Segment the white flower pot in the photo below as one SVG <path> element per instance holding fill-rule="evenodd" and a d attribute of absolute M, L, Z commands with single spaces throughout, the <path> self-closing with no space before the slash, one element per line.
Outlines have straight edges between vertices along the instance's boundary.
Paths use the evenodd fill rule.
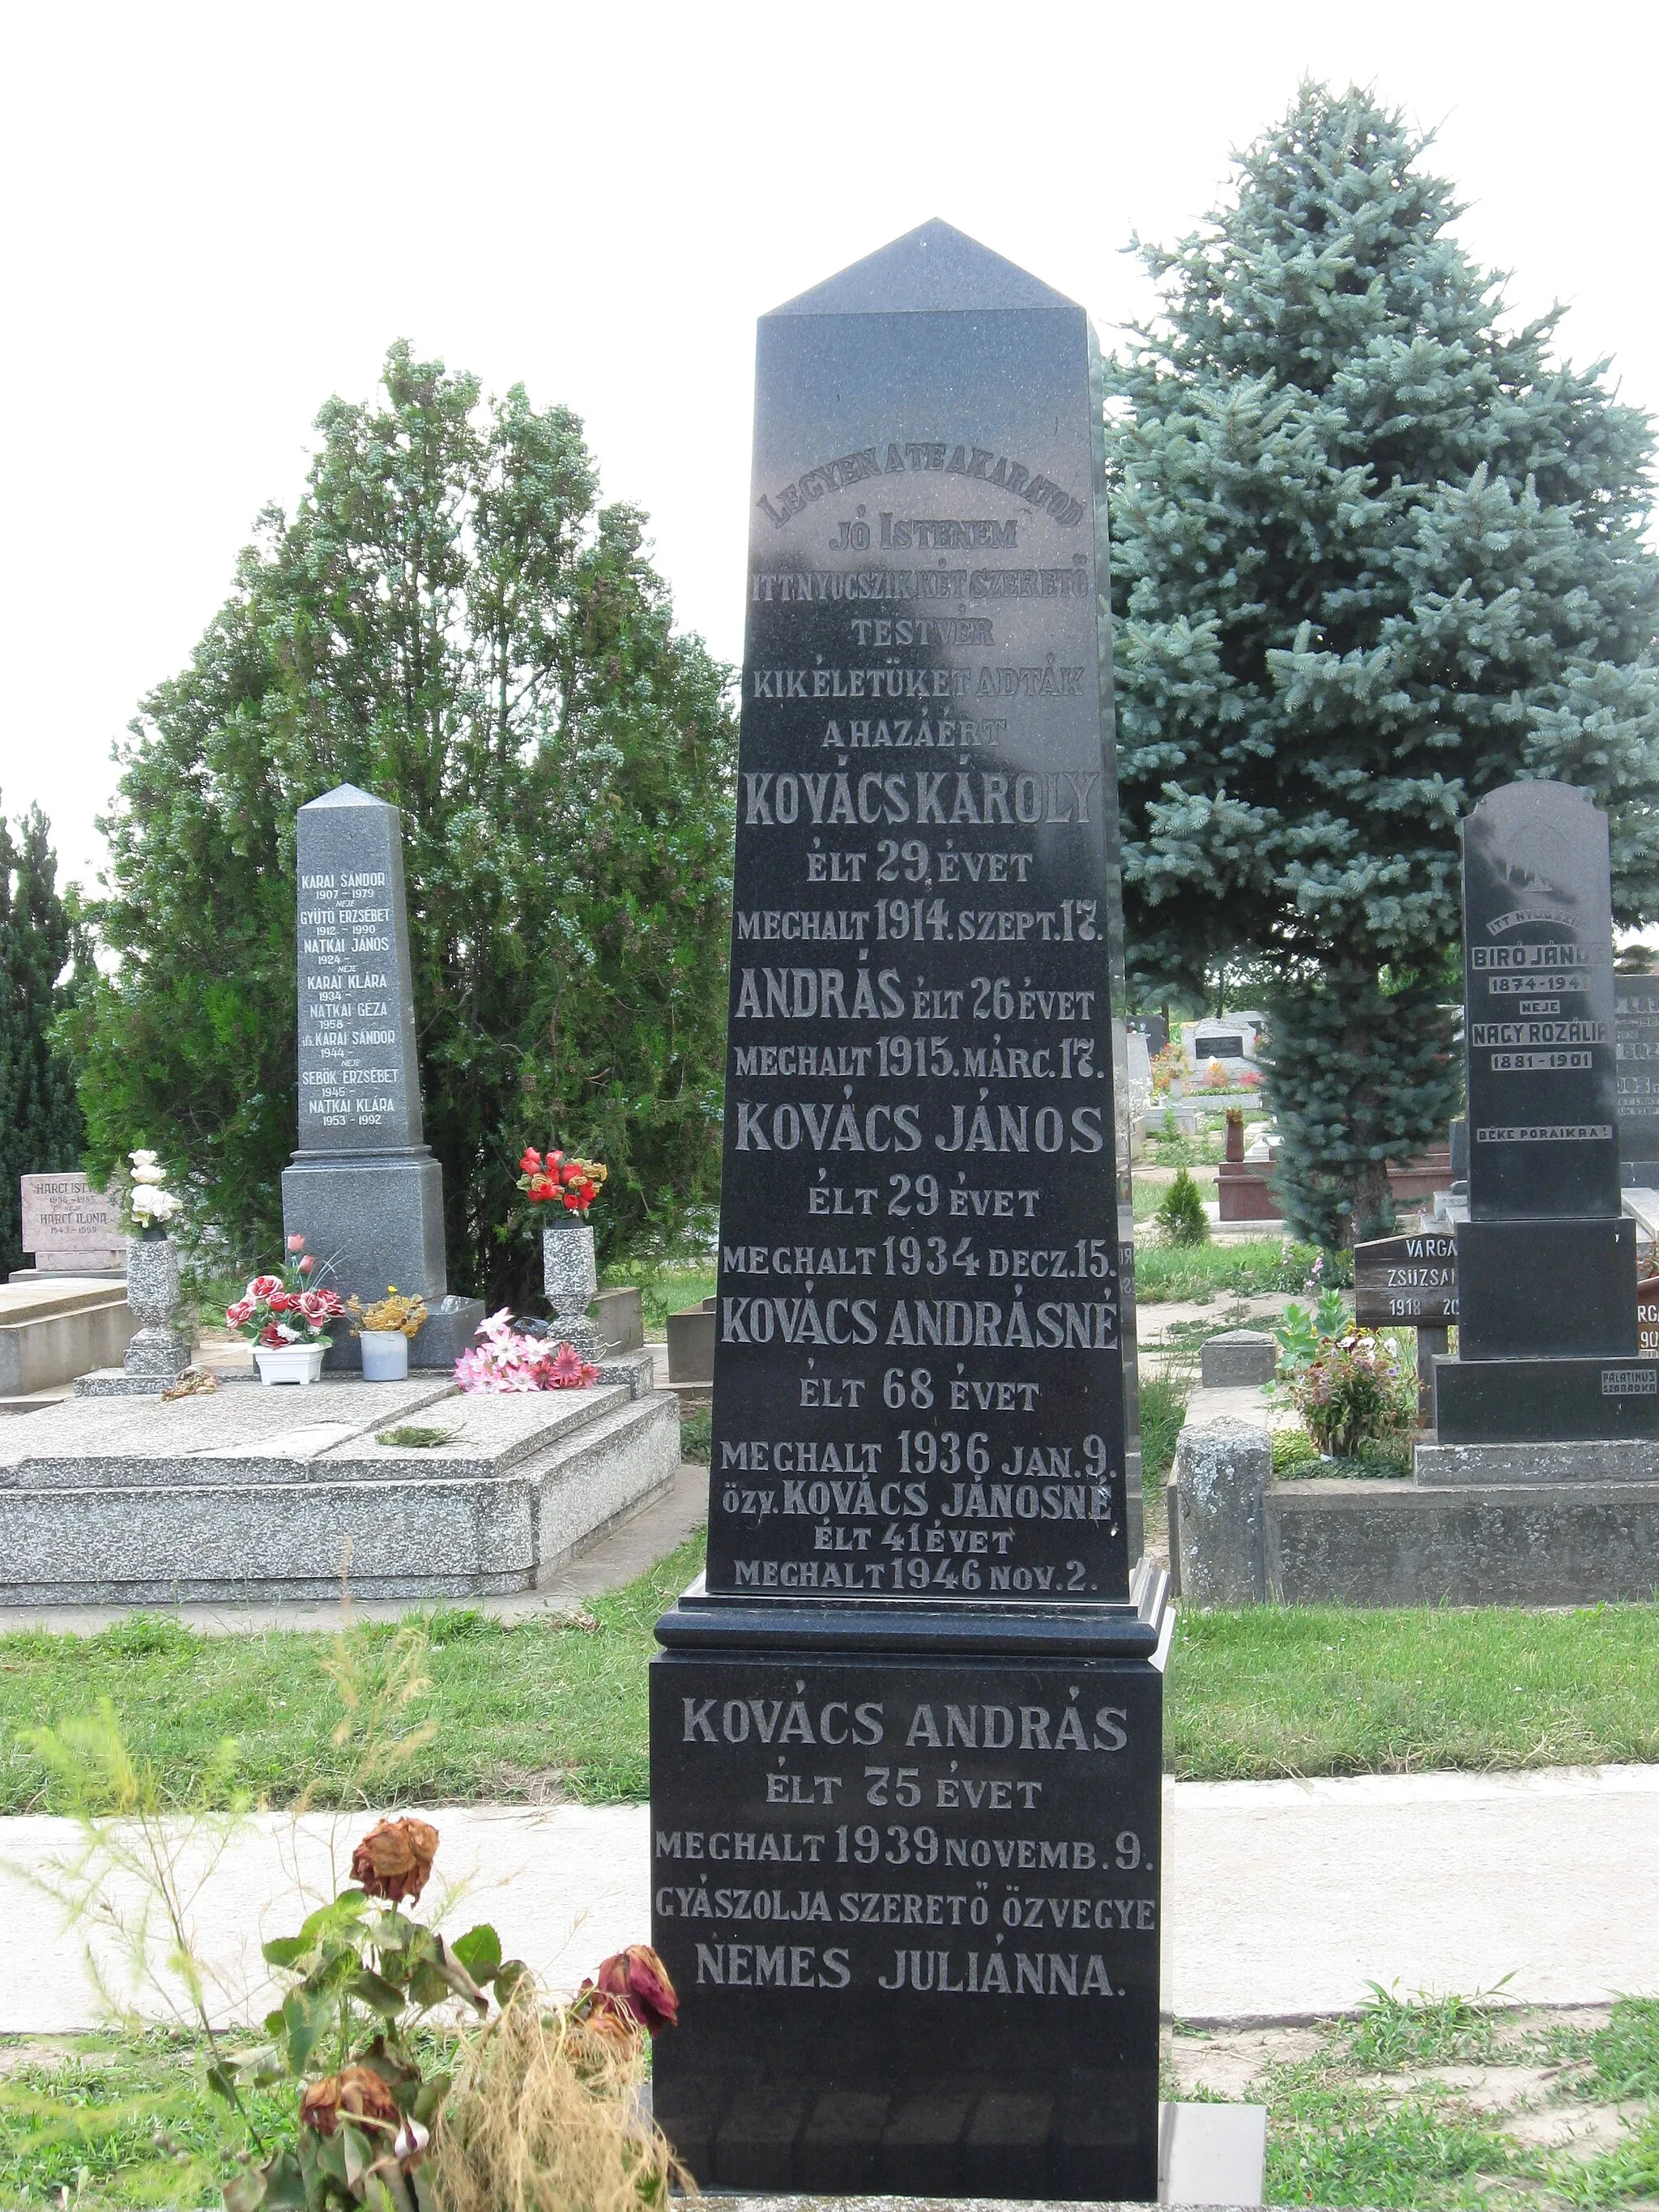
<path fill-rule="evenodd" d="M 409 1338 L 401 1331 L 379 1332 L 363 1330 L 359 1338 L 364 1380 L 370 1382 L 398 1382 L 407 1378 L 409 1370 Z"/>
<path fill-rule="evenodd" d="M 327 1343 L 291 1345 L 278 1349 L 255 1346 L 254 1355 L 262 1383 L 268 1385 L 286 1384 L 306 1385 L 319 1381 Z"/>

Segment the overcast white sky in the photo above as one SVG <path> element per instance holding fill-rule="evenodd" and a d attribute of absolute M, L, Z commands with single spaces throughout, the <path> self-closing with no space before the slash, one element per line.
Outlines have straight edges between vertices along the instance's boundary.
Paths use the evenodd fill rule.
<path fill-rule="evenodd" d="M 1565 344 L 1576 359 L 1612 353 L 1626 396 L 1659 408 L 1659 301 L 1652 249 L 1656 15 L 1651 4 L 1001 4 L 765 5 L 342 0 L 25 7 L 14 0 L 0 33 L 4 420 L 12 457 L 0 592 L 6 625 L 0 808 L 46 807 L 68 873 L 89 877 L 102 860 L 93 821 L 113 787 L 110 749 L 146 688 L 188 659 L 264 501 L 295 501 L 324 398 L 367 395 L 392 337 L 583 416 L 607 494 L 644 504 L 681 618 L 729 659 L 739 651 L 755 316 L 936 213 L 1085 303 L 1104 337 L 1149 303 L 1127 238 L 1173 239 L 1213 203 L 1230 155 L 1284 111 L 1302 74 L 1369 83 L 1439 133 L 1438 160 L 1469 204 L 1462 234 L 1480 259 L 1510 270 L 1516 310 L 1570 303 Z"/>

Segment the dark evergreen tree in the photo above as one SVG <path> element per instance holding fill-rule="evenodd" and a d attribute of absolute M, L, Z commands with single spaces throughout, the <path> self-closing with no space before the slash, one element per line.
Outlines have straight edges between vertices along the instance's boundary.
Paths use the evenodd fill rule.
<path fill-rule="evenodd" d="M 74 1065 L 53 1030 L 90 969 L 85 939 L 56 882 L 57 861 L 50 843 L 50 825 L 37 805 L 18 823 L 15 841 L 0 815 L 0 1277 L 25 1262 L 21 1243 L 20 1176 L 78 1167 L 85 1132 L 76 1097 Z"/>
<path fill-rule="evenodd" d="M 395 345 L 375 403 L 330 402 L 307 489 L 292 521 L 272 509 L 189 667 L 152 693 L 134 726 L 111 822 L 114 888 L 97 925 L 119 961 L 76 1018 L 92 1158 L 101 1164 L 147 1141 L 191 1184 L 194 1215 L 222 1230 L 240 1259 L 269 1256 L 281 1226 L 279 1176 L 296 1141 L 295 813 L 306 800 L 348 781 L 402 807 L 426 1136 L 444 1167 L 451 1284 L 518 1305 L 537 1291 L 539 1254 L 515 1182 L 524 1146 L 560 1145 L 606 1162 L 611 1176 L 593 1218 L 605 1255 L 672 1236 L 717 1188 L 736 730 L 723 672 L 696 640 L 675 633 L 668 593 L 644 554 L 644 516 L 626 506 L 603 507 L 580 422 L 563 408 L 533 410 L 520 387 L 483 404 L 477 383 Z"/>
<path fill-rule="evenodd" d="M 1631 924 L 1659 912 L 1659 562 L 1644 540 L 1653 446 L 1648 417 L 1613 396 L 1602 362 L 1577 371 L 1554 357 L 1559 310 L 1518 329 L 1504 325 L 1498 279 L 1474 266 L 1455 240 L 1453 188 L 1422 165 L 1427 143 L 1366 94 L 1305 85 L 1284 123 L 1243 155 L 1233 197 L 1173 252 L 1142 249 L 1162 293 L 1163 314 L 1108 371 L 1120 746 L 1131 960 L 1147 1000 L 1226 958 L 1265 958 L 1273 967 L 1272 1096 L 1285 1139 L 1279 1176 L 1297 1227 L 1333 1243 L 1389 1224 L 1387 1167 L 1441 1132 L 1461 1085 L 1443 1002 L 1458 996 L 1459 817 L 1495 784 L 1533 775 L 1588 785 L 1612 816 L 1616 913 Z"/>

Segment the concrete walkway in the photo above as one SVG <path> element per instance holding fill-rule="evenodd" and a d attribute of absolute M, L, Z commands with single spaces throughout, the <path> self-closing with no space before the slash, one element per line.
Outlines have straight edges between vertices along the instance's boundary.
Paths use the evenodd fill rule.
<path fill-rule="evenodd" d="M 1502 1990 L 1507 2001 L 1565 2006 L 1659 1992 L 1659 1766 L 1483 1776 L 1438 1774 L 1318 1782 L 1166 1785 L 1164 2001 L 1180 2017 L 1200 2023 L 1291 2022 L 1358 2008 L 1373 1980 L 1403 1994 Z M 647 1808 L 444 1808 L 428 1814 L 442 1838 L 427 1916 L 454 1933 L 484 1917 L 554 1985 L 571 1986 L 608 1952 L 649 1935 L 649 1835 Z M 345 1868 L 365 1815 L 264 1816 L 222 1843 L 200 1837 L 183 1850 L 179 1879 L 222 2015 L 246 2020 L 267 2008 L 259 1941 L 293 1929 Z M 0 2033 L 74 2033 L 101 2017 L 82 1943 L 39 1885 L 76 1856 L 81 1839 L 72 1822 L 41 1817 L 0 1820 L 0 1923 L 8 1928 L 7 1973 L 0 1983 Z M 119 1947 L 104 1929 L 91 1937 L 112 1988 L 130 1993 Z M 116 1909 L 131 1926 L 139 1908 L 134 1884 L 115 1883 Z M 154 1994 L 137 1999 L 143 2010 L 162 2010 Z"/>

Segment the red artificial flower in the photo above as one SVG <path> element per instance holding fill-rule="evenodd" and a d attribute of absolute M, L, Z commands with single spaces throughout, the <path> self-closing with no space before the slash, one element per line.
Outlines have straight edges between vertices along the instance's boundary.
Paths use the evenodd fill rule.
<path fill-rule="evenodd" d="M 267 1323 L 261 1332 L 258 1340 L 261 1346 L 270 1348 L 283 1348 L 289 1340 L 273 1323 Z"/>
<path fill-rule="evenodd" d="M 532 1175 L 540 1171 L 543 1164 L 540 1154 L 533 1149 L 527 1147 L 519 1164 L 521 1172 Z"/>
<path fill-rule="evenodd" d="M 529 1195 L 532 1203 L 544 1202 L 556 1195 L 557 1185 L 553 1180 L 544 1176 L 538 1176 L 532 1178 L 529 1188 Z"/>
<path fill-rule="evenodd" d="M 253 1278 L 247 1286 L 246 1297 L 256 1300 L 270 1297 L 272 1293 L 280 1291 L 283 1287 L 281 1277 L 267 1274 L 261 1274 Z"/>
<path fill-rule="evenodd" d="M 234 1328 L 240 1328 L 251 1319 L 255 1309 L 255 1302 L 245 1297 L 235 1302 L 226 1310 L 227 1324 Z"/>

